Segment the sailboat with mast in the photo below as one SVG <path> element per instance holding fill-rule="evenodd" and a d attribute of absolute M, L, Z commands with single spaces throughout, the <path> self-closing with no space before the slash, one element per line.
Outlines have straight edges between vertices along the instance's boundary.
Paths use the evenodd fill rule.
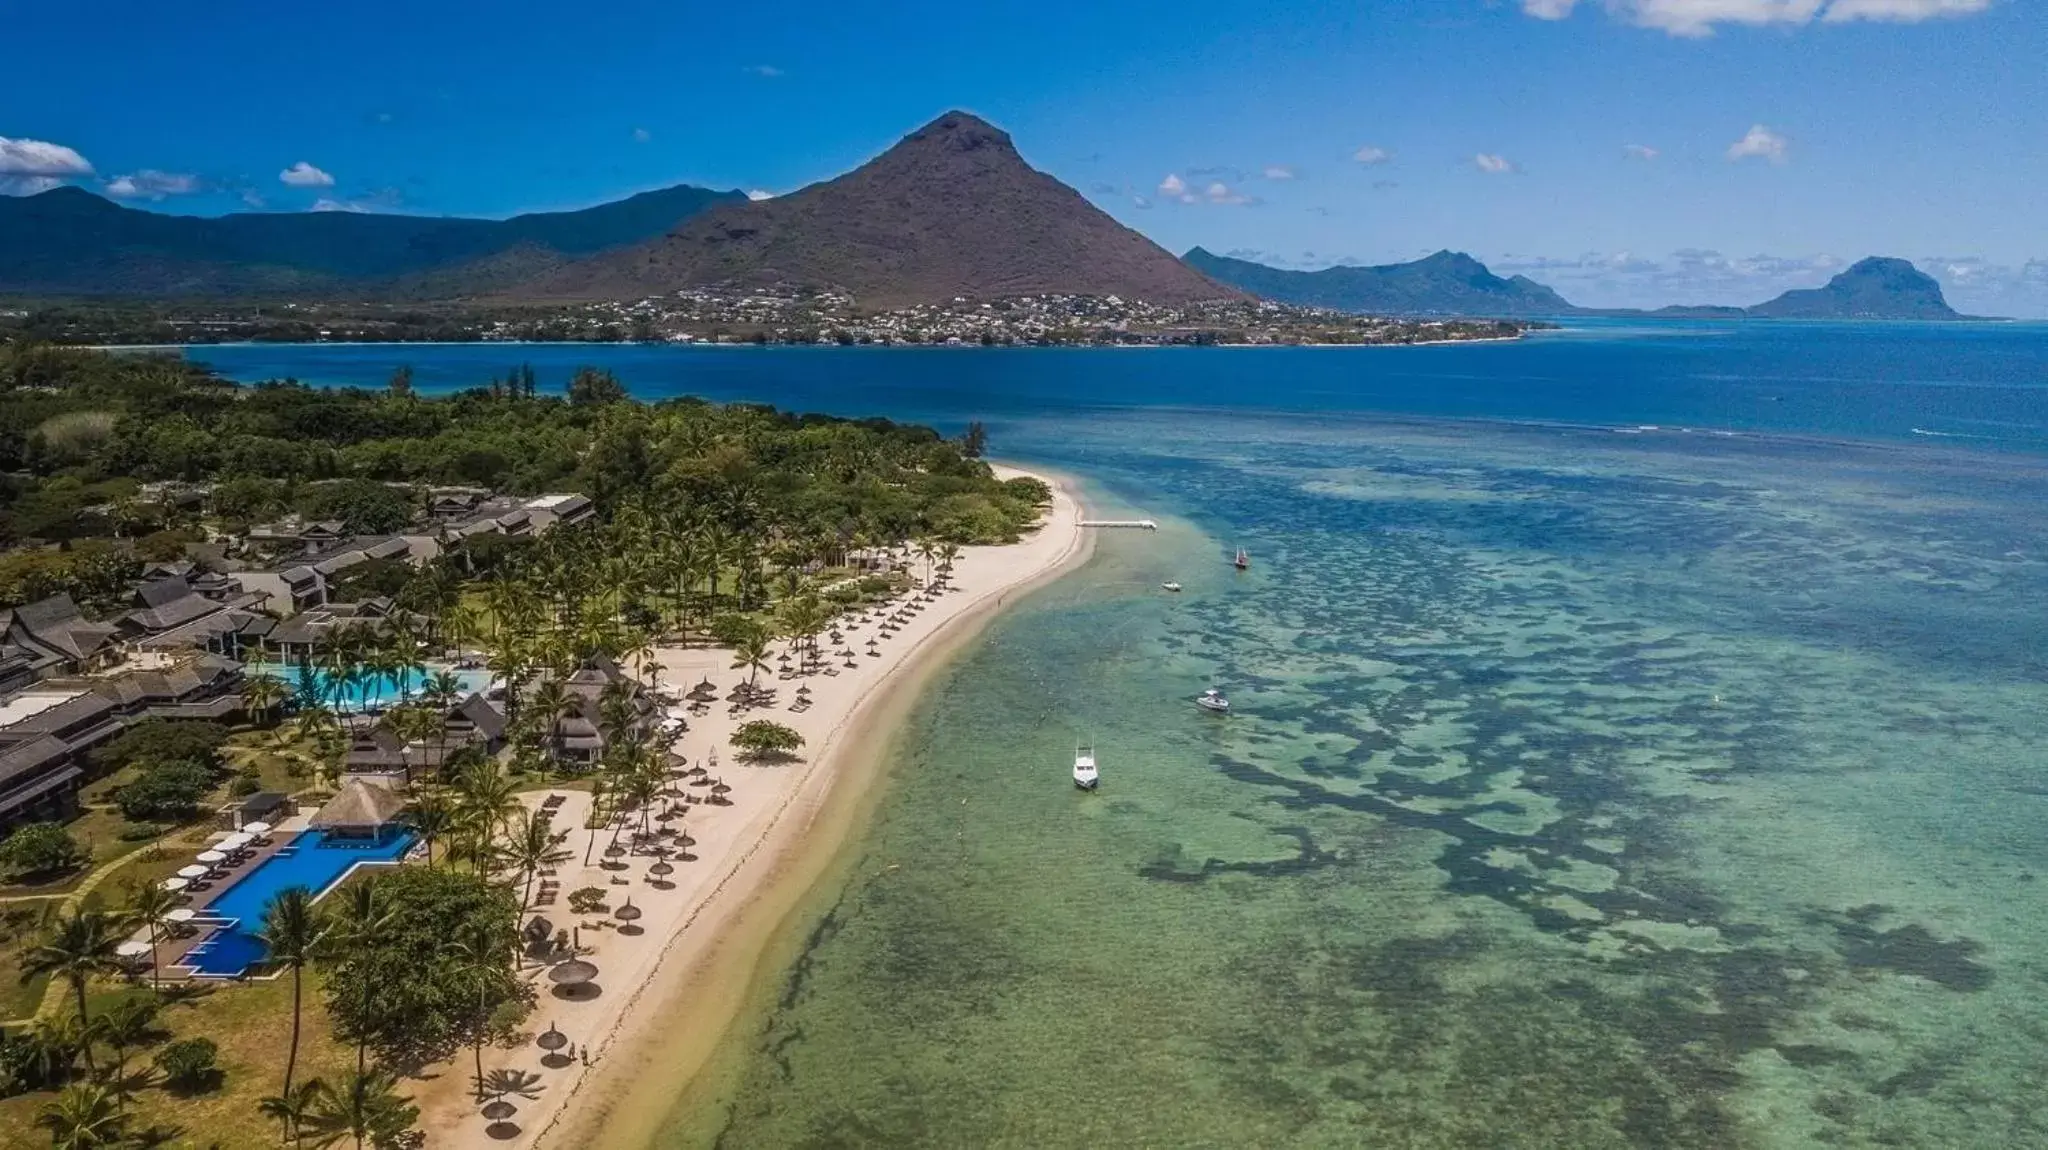
<path fill-rule="evenodd" d="M 1240 546 L 1237 550 L 1232 565 L 1239 571 L 1248 570 L 1251 560 L 1247 550 Z"/>

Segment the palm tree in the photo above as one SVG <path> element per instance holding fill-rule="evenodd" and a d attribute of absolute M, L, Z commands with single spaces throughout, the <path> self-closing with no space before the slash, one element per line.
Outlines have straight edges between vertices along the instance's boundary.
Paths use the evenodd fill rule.
<path fill-rule="evenodd" d="M 940 545 L 937 552 L 940 561 L 938 571 L 943 574 L 950 574 L 953 569 L 954 564 L 961 552 L 960 546 L 952 542 L 945 542 Z"/>
<path fill-rule="evenodd" d="M 477 992 L 476 1013 L 469 1027 L 475 1065 L 476 1087 L 479 1100 L 483 1098 L 484 1078 L 481 1051 L 488 1025 L 489 991 L 497 983 L 500 970 L 510 948 L 508 942 L 487 926 L 471 922 L 460 936 L 450 941 L 447 946 L 456 956 L 463 974 L 474 986 Z"/>
<path fill-rule="evenodd" d="M 265 913 L 259 937 L 267 946 L 269 961 L 289 968 L 292 973 L 292 1029 L 281 1095 L 290 1098 L 300 1038 L 303 970 L 324 943 L 328 928 L 315 911 L 311 893 L 304 886 L 292 886 L 280 892 Z"/>
<path fill-rule="evenodd" d="M 45 1018 L 35 1021 L 23 1040 L 27 1045 L 27 1067 L 41 1083 L 52 1084 L 69 1077 L 80 1051 L 90 1041 L 86 1028 L 79 1018 L 68 1015 L 57 1019 Z"/>
<path fill-rule="evenodd" d="M 258 674 L 246 678 L 242 687 L 243 708 L 261 724 L 274 718 L 291 696 L 291 692 L 282 681 L 268 674 Z"/>
<path fill-rule="evenodd" d="M 147 929 L 151 952 L 151 974 L 153 986 L 160 988 L 160 964 L 158 960 L 158 947 L 169 926 L 171 912 L 180 906 L 180 898 L 154 882 L 134 888 L 124 914 L 129 921 Z"/>
<path fill-rule="evenodd" d="M 547 737 L 551 757 L 561 759 L 560 720 L 578 714 L 580 700 L 571 695 L 560 680 L 551 678 L 541 683 L 535 690 L 530 701 L 533 713 L 538 714 L 547 725 Z"/>
<path fill-rule="evenodd" d="M 63 978 L 72 985 L 78 1018 L 82 1027 L 89 1021 L 85 987 L 92 976 L 117 974 L 123 967 L 116 951 L 121 940 L 113 919 L 98 907 L 87 907 L 58 918 L 48 936 L 20 958 L 21 978 L 25 982 L 43 975 Z M 96 1071 L 89 1038 L 80 1049 L 89 1070 Z"/>
<path fill-rule="evenodd" d="M 538 870 L 570 858 L 572 853 L 561 849 L 560 844 L 567 839 L 567 832 L 556 833 L 552 831 L 548 816 L 540 811 L 532 811 L 518 832 L 512 838 L 506 858 L 524 874 L 521 904 L 522 913 L 530 901 L 531 885 Z"/>
<path fill-rule="evenodd" d="M 131 994 L 119 1000 L 94 1020 L 94 1033 L 97 1040 L 113 1048 L 115 1055 L 115 1078 L 124 1070 L 128 1051 L 146 1044 L 152 1033 L 157 1017 L 157 1004 L 152 999 Z"/>
<path fill-rule="evenodd" d="M 744 634 L 735 645 L 732 667 L 736 669 L 749 669 L 749 685 L 754 685 L 759 671 L 767 669 L 768 665 L 767 657 L 769 642 L 765 634 Z"/>
<path fill-rule="evenodd" d="M 127 1141 L 126 1127 L 128 1120 L 112 1090 L 99 1083 L 81 1083 L 66 1087 L 53 1102 L 45 1105 L 35 1120 L 36 1125 L 50 1131 L 55 1150 L 92 1150 L 96 1148 L 117 1146 Z"/>
<path fill-rule="evenodd" d="M 415 798 L 403 817 L 405 821 L 418 834 L 426 848 L 428 866 L 432 868 L 434 844 L 454 831 L 458 821 L 457 808 L 440 788 L 422 788 L 416 790 Z"/>
<path fill-rule="evenodd" d="M 462 700 L 463 686 L 461 679 L 453 673 L 444 669 L 433 673 L 425 682 L 423 696 L 426 703 L 432 707 L 437 720 L 438 751 L 437 764 L 445 764 L 447 755 L 448 718 L 450 714 Z"/>
<path fill-rule="evenodd" d="M 349 1076 L 338 1088 L 321 1083 L 298 1127 L 302 1134 L 311 1134 L 315 1147 L 326 1148 L 351 1138 L 358 1150 L 369 1140 L 378 1143 L 391 1143 L 413 1126 L 418 1116 L 418 1108 L 410 1104 L 410 1098 L 397 1094 L 397 1077 L 386 1070 Z"/>
<path fill-rule="evenodd" d="M 516 814 L 523 809 L 518 797 L 515 783 L 504 774 L 496 761 L 487 759 L 472 764 L 462 775 L 457 783 L 460 813 L 471 826 L 481 831 L 487 841 Z"/>
<path fill-rule="evenodd" d="M 295 1087 L 286 1094 L 264 1097 L 259 1103 L 259 1110 L 266 1116 L 276 1118 L 283 1124 L 286 1138 L 296 1147 L 300 1143 L 302 1126 L 314 1112 L 319 1098 L 326 1088 L 325 1084 L 320 1078 L 313 1078 Z"/>
<path fill-rule="evenodd" d="M 920 537 L 915 543 L 914 548 L 917 555 L 925 560 L 927 564 L 927 582 L 930 581 L 932 562 L 936 554 L 936 548 L 932 540 L 927 537 Z"/>
<path fill-rule="evenodd" d="M 380 885 L 375 876 L 347 886 L 339 908 L 325 925 L 331 933 L 331 946 L 340 951 L 374 948 L 384 943 L 396 920 L 395 912 L 385 908 L 379 899 Z M 366 1071 L 367 1028 L 361 1028 L 357 1037 L 357 1075 Z M 367 1019 L 371 1012 L 370 998 L 375 988 L 374 980 L 364 979 L 361 1017 Z"/>

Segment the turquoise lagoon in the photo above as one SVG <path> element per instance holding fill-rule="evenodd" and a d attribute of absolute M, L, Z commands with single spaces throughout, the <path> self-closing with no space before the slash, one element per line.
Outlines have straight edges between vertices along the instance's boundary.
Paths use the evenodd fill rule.
<path fill-rule="evenodd" d="M 1342 352 L 674 352 L 520 348 L 550 375 L 599 360 L 647 395 L 692 390 L 854 413 L 988 422 L 998 450 L 1082 475 L 1097 508 L 1160 517 L 1160 533 L 1105 533 L 1093 563 L 1004 615 L 930 690 L 897 742 L 879 810 L 758 1005 L 727 1041 L 719 1095 L 676 1115 L 665 1142 L 680 1146 L 2023 1146 L 2048 1144 L 2048 836 L 2048 333 L 2037 327 L 1756 325 L 1591 329 L 1509 346 Z M 401 356 L 430 378 L 487 378 L 500 349 L 307 349 L 207 355 L 234 373 L 376 383 Z M 1077 739 L 1099 748 L 1102 792 L 1075 794 L 1066 772 Z M 1212 683 L 1230 691 L 1234 713 L 1219 721 L 1190 705 Z M 1226 561 L 1241 544 L 1255 563 L 1241 576 Z"/>

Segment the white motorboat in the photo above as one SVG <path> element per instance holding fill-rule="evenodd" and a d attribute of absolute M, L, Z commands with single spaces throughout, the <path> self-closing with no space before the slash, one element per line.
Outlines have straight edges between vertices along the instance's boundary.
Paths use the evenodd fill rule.
<path fill-rule="evenodd" d="M 1182 585 L 1176 581 L 1166 581 L 1161 585 L 1164 591 L 1176 593 L 1182 591 Z"/>
<path fill-rule="evenodd" d="M 1195 700 L 1197 706 L 1213 713 L 1228 713 L 1230 705 L 1227 699 L 1216 688 L 1210 688 Z"/>
<path fill-rule="evenodd" d="M 1073 768 L 1073 778 L 1075 786 L 1080 789 L 1093 791 L 1098 786 L 1099 776 L 1095 755 L 1092 747 L 1084 746 L 1077 748 Z"/>

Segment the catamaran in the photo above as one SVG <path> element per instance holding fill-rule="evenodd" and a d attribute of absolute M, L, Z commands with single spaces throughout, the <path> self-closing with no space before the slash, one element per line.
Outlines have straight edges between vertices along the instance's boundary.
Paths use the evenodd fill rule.
<path fill-rule="evenodd" d="M 1218 689 L 1210 688 L 1195 700 L 1197 706 L 1214 713 L 1225 713 L 1229 711 L 1230 704 Z"/>
<path fill-rule="evenodd" d="M 1074 760 L 1073 777 L 1075 786 L 1080 789 L 1093 791 L 1097 787 L 1099 779 L 1094 750 L 1088 746 L 1082 746 L 1077 748 Z"/>
<path fill-rule="evenodd" d="M 1242 571 L 1248 569 L 1250 565 L 1250 558 L 1248 553 L 1244 548 L 1240 547 L 1237 551 L 1233 563 L 1235 568 Z"/>

